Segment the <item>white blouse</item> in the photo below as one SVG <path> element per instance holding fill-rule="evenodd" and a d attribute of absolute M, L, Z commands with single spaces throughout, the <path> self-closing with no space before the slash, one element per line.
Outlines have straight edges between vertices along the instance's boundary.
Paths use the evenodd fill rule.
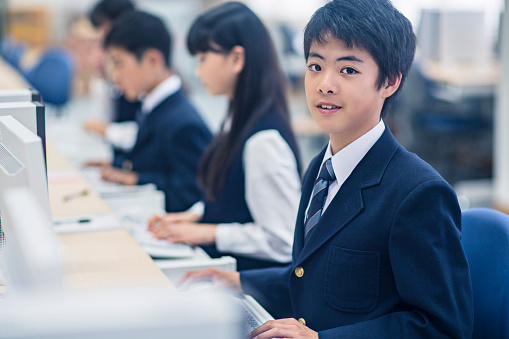
<path fill-rule="evenodd" d="M 295 225 L 301 193 L 301 183 L 294 154 L 289 146 L 277 130 L 263 130 L 253 135 L 246 141 L 243 156 L 243 161 L 245 177 L 245 197 L 253 222 L 243 224 L 237 223 L 219 224 L 216 230 L 216 246 L 219 251 L 248 256 L 258 259 L 269 260 L 280 262 L 290 262 L 291 258 Z M 195 213 L 202 215 L 204 207 L 203 202 L 197 202 L 190 210 Z"/>

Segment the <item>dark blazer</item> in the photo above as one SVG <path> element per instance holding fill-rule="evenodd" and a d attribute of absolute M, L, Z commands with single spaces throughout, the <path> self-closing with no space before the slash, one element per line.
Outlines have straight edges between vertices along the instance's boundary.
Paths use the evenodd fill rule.
<path fill-rule="evenodd" d="M 274 268 L 241 272 L 241 282 L 246 293 L 251 294 L 276 317 L 288 316 L 305 319 L 307 326 L 318 332 L 321 338 L 471 338 L 473 323 L 472 295 L 468 266 L 460 241 L 460 211 L 455 192 L 435 170 L 423 161 L 400 146 L 386 127 L 385 131 L 344 183 L 307 240 L 303 239 L 303 219 L 325 149 L 313 160 L 304 178 L 301 201 L 296 225 L 292 264 L 284 268 Z"/>
<path fill-rule="evenodd" d="M 165 195 L 167 212 L 173 212 L 184 211 L 201 198 L 201 192 L 196 181 L 198 161 L 211 139 L 212 135 L 195 109 L 180 90 L 164 100 L 148 115 L 139 129 L 136 142 L 132 150 L 126 154 L 117 156 L 114 161 L 115 166 L 130 169 L 139 174 L 138 184 L 155 183 L 158 189 L 164 191 Z"/>

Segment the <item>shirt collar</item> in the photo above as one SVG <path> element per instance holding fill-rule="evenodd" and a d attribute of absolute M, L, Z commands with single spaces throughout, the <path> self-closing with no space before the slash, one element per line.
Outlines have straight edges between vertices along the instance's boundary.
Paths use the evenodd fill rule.
<path fill-rule="evenodd" d="M 322 161 L 322 164 L 328 159 L 332 157 L 332 166 L 338 182 L 340 186 L 348 177 L 361 160 L 363 159 L 366 154 L 381 136 L 385 129 L 385 125 L 382 119 L 378 124 L 369 131 L 332 156 L 330 140 Z"/>
<path fill-rule="evenodd" d="M 182 83 L 181 78 L 175 74 L 170 76 L 158 85 L 149 93 L 141 99 L 142 101 L 142 105 L 141 110 L 143 114 L 148 114 L 158 105 L 168 97 L 172 95 L 178 91 L 182 87 Z"/>

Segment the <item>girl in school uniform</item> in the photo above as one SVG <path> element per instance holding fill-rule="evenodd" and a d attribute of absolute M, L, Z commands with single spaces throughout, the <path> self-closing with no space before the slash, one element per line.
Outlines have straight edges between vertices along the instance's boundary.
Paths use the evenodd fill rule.
<path fill-rule="evenodd" d="M 201 245 L 211 257 L 230 255 L 237 258 L 237 270 L 283 265 L 291 261 L 292 243 L 301 185 L 297 144 L 291 128 L 286 96 L 285 81 L 272 40 L 266 28 L 257 16 L 245 5 L 235 2 L 229 2 L 212 9 L 197 18 L 189 31 L 187 43 L 190 53 L 198 57 L 199 64 L 195 72 L 211 95 L 226 95 L 230 99 L 228 111 L 220 133 L 214 139 L 202 157 L 198 177 L 204 192 L 203 200 L 185 212 L 154 216 L 149 223 L 149 228 L 157 238 L 167 238 L 171 242 Z"/>

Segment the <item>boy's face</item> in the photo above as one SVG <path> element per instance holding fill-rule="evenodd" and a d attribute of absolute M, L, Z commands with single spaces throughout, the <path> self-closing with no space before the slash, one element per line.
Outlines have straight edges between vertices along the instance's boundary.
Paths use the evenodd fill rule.
<path fill-rule="evenodd" d="M 305 88 L 308 105 L 311 113 L 319 128 L 330 134 L 332 153 L 337 152 L 373 128 L 380 121 L 380 115 L 385 99 L 394 93 L 399 85 L 399 81 L 394 85 L 383 85 L 381 89 L 377 89 L 377 82 L 379 70 L 377 63 L 367 51 L 354 47 L 348 49 L 342 41 L 331 38 L 319 45 L 316 41 L 311 43 L 309 56 L 307 62 L 308 67 L 305 76 Z"/>
<path fill-rule="evenodd" d="M 139 96 L 147 91 L 149 82 L 147 81 L 150 74 L 149 65 L 145 57 L 144 56 L 140 62 L 135 55 L 120 47 L 111 46 L 107 50 L 107 55 L 109 63 L 109 74 L 114 82 L 123 90 L 127 99 L 133 101 L 138 100 Z"/>

